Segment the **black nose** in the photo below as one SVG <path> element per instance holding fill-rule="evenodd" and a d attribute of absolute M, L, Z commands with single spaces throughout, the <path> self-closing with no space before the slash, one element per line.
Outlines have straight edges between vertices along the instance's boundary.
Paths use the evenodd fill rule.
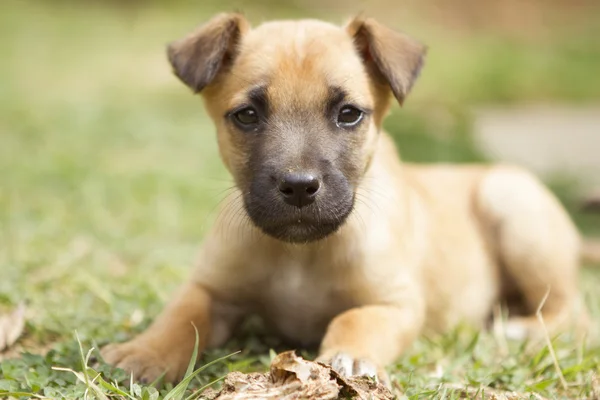
<path fill-rule="evenodd" d="M 278 188 L 283 197 L 284 201 L 289 204 L 300 208 L 310 204 L 314 201 L 321 185 L 319 180 L 314 175 L 298 173 L 285 175 L 279 184 Z"/>

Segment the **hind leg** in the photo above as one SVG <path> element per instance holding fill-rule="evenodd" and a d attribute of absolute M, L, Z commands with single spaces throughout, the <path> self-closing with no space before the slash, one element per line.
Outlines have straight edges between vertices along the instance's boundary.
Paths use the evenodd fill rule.
<path fill-rule="evenodd" d="M 544 332 L 544 328 L 535 313 L 541 307 L 545 328 L 552 333 L 573 328 L 584 330 L 587 324 L 587 314 L 581 302 L 578 290 L 578 274 L 580 247 L 579 235 L 568 215 L 554 196 L 532 175 L 518 168 L 495 167 L 484 178 L 478 192 L 478 207 L 507 279 L 514 287 L 522 295 L 526 316 L 509 318 L 506 325 L 506 335 L 513 338 L 538 336 Z"/>

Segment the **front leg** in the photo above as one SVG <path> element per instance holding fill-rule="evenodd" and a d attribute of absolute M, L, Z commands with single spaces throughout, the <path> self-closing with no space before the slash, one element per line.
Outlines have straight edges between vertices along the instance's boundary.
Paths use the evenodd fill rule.
<path fill-rule="evenodd" d="M 414 341 L 421 331 L 424 320 L 424 309 L 416 304 L 403 306 L 389 305 L 371 305 L 351 309 L 341 314 L 332 320 L 323 339 L 318 360 L 323 362 L 330 363 L 335 370 L 343 376 L 376 376 L 387 382 L 387 376 L 384 367 L 393 362 Z"/>
<path fill-rule="evenodd" d="M 165 381 L 175 381 L 182 378 L 191 358 L 196 339 L 195 326 L 198 332 L 199 352 L 205 348 L 211 331 L 211 297 L 207 291 L 198 284 L 191 282 L 186 284 L 180 289 L 175 297 L 146 331 L 128 342 L 117 344 L 110 344 L 101 349 L 101 354 L 105 361 L 133 374 L 135 380 L 143 382 L 152 382 L 165 373 Z"/>

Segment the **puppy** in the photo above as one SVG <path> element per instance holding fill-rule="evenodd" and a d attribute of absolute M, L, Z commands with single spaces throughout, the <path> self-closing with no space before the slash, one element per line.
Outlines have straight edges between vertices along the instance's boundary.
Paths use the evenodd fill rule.
<path fill-rule="evenodd" d="M 507 166 L 421 166 L 402 164 L 391 138 L 380 128 L 393 97 L 402 104 L 421 71 L 426 50 L 422 44 L 371 19 L 356 18 L 343 28 L 315 20 L 270 22 L 253 29 L 240 14 L 222 14 L 168 47 L 168 57 L 177 78 L 205 99 L 206 108 L 215 125 L 222 160 L 234 179 L 238 195 L 229 197 L 211 232 L 206 237 L 193 275 L 149 328 L 130 342 L 109 345 L 101 351 L 106 361 L 133 373 L 135 379 L 151 381 L 166 372 L 166 380 L 179 380 L 185 372 L 198 332 L 201 348 L 220 346 L 231 336 L 240 320 L 249 313 L 257 313 L 284 338 L 298 345 L 320 344 L 319 360 L 329 363 L 343 375 L 385 375 L 383 368 L 397 358 L 423 331 L 445 331 L 460 322 L 483 327 L 498 301 L 520 306 L 524 314 L 512 316 L 506 323 L 507 333 L 518 338 L 534 334 L 540 327 L 534 313 L 544 298 L 543 315 L 547 328 L 554 329 L 572 320 L 578 301 L 577 279 L 580 238 L 570 219 L 557 200 L 536 178 L 519 168 Z M 575 322 L 586 320 L 583 311 Z"/>

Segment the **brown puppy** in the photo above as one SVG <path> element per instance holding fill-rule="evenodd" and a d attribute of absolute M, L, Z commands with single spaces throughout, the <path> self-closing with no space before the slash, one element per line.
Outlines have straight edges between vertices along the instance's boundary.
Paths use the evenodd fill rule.
<path fill-rule="evenodd" d="M 211 233 L 205 239 L 194 275 L 146 332 L 127 343 L 110 345 L 102 350 L 106 361 L 133 372 L 135 379 L 152 380 L 164 372 L 170 381 L 182 377 L 195 342 L 194 324 L 198 329 L 201 347 L 223 345 L 243 316 L 257 312 L 284 337 L 300 344 L 321 343 L 320 358 L 344 374 L 375 374 L 400 355 L 423 330 L 442 331 L 462 321 L 481 326 L 487 321 L 496 302 L 520 299 L 526 314 L 509 319 L 506 333 L 520 337 L 534 333 L 540 327 L 533 314 L 550 288 L 543 310 L 547 325 L 553 329 L 570 320 L 578 303 L 577 277 L 580 239 L 570 219 L 555 198 L 530 173 L 508 166 L 417 166 L 402 164 L 393 143 L 380 126 L 393 96 L 402 104 L 422 67 L 425 48 L 417 42 L 370 19 L 355 19 L 344 27 L 311 20 L 266 23 L 252 30 L 240 14 L 219 15 L 186 37 L 170 45 L 167 53 L 176 75 L 195 92 L 201 92 L 217 130 L 222 160 L 235 179 L 239 196 L 230 197 Z"/>

